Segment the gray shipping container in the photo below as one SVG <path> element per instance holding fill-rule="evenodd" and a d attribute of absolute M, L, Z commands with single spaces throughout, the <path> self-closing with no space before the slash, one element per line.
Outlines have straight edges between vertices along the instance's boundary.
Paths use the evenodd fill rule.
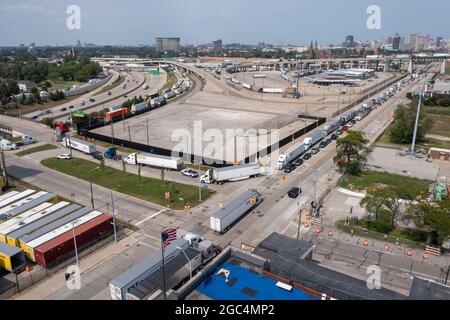
<path fill-rule="evenodd" d="M 55 197 L 56 195 L 52 193 L 48 193 L 36 199 L 24 204 L 9 211 L 4 214 L 4 216 L 8 219 L 12 218 L 17 215 L 28 210 L 45 202 Z"/>
<path fill-rule="evenodd" d="M 81 208 L 81 205 L 73 204 L 63 209 L 31 223 L 7 235 L 7 236 L 12 238 L 17 239 L 25 235 L 30 234 L 34 231 L 56 220 L 61 218 L 77 209 Z"/>
<path fill-rule="evenodd" d="M 262 200 L 262 195 L 255 189 L 250 189 L 243 194 L 229 203 L 223 208 L 219 209 L 214 215 L 210 217 L 210 228 L 214 231 L 218 233 L 223 233 L 229 229 L 235 222 L 251 209 L 257 206 Z M 256 203 L 252 203 L 252 198 L 256 198 Z"/>
<path fill-rule="evenodd" d="M 60 227 L 85 215 L 88 213 L 93 211 L 93 209 L 85 207 L 81 209 L 71 213 L 40 228 L 31 233 L 18 238 L 22 243 L 27 243 Z"/>

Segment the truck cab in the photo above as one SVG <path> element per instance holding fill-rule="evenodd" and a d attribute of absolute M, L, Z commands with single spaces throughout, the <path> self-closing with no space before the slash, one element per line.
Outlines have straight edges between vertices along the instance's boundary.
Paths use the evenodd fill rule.
<path fill-rule="evenodd" d="M 6 139 L 2 139 L 0 142 L 0 149 L 3 150 L 7 151 L 11 150 L 15 150 L 17 149 L 17 145 L 14 143 L 10 143 L 12 142 Z"/>
<path fill-rule="evenodd" d="M 212 173 L 212 169 L 208 169 L 210 170 L 207 170 L 205 174 L 200 176 L 200 182 L 203 183 L 212 183 L 213 179 Z"/>
<path fill-rule="evenodd" d="M 132 153 L 128 155 L 124 160 L 124 162 L 128 164 L 133 164 L 134 166 L 137 162 L 137 153 Z"/>
<path fill-rule="evenodd" d="M 282 153 L 279 157 L 277 164 L 277 168 L 278 170 L 282 170 L 285 165 L 287 161 L 287 156 L 283 154 Z"/>
<path fill-rule="evenodd" d="M 37 140 L 31 136 L 27 135 L 23 135 L 22 138 L 22 143 L 25 145 L 32 144 L 37 142 Z"/>

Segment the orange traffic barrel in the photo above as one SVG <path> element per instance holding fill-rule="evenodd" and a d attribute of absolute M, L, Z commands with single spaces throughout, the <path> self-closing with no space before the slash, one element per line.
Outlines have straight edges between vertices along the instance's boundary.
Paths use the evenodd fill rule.
<path fill-rule="evenodd" d="M 364 240 L 363 243 L 364 246 L 368 246 L 368 240 Z"/>
<path fill-rule="evenodd" d="M 316 229 L 316 233 L 320 233 L 321 229 L 322 228 L 318 227 Z"/>

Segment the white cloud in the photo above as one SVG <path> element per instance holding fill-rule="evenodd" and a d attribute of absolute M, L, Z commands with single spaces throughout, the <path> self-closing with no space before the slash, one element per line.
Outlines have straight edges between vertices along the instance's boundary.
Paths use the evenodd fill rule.
<path fill-rule="evenodd" d="M 8 5 L 0 6 L 0 11 L 9 12 L 21 12 L 25 11 L 38 12 L 42 12 L 53 13 L 53 11 L 49 10 L 42 6 L 34 6 L 26 4 L 16 4 L 14 5 Z"/>

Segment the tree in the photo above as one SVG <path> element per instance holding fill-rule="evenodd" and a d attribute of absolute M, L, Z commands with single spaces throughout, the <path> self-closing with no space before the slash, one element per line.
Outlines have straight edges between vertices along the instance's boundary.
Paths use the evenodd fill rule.
<path fill-rule="evenodd" d="M 450 200 L 448 199 L 438 203 L 434 203 L 430 204 L 423 201 L 409 205 L 405 213 L 405 219 L 409 219 L 413 221 L 415 225 L 419 228 L 424 228 L 432 232 L 436 232 L 438 237 L 437 240 L 440 245 L 444 239 L 450 236 Z"/>
<path fill-rule="evenodd" d="M 406 106 L 401 104 L 397 109 L 394 114 L 394 119 L 392 124 L 389 130 L 390 141 L 394 143 L 411 143 L 413 135 L 415 125 L 417 110 L 416 112 L 417 104 L 416 106 L 417 101 L 413 101 L 411 104 Z M 431 120 L 427 117 L 425 108 L 422 108 L 420 113 L 417 134 L 417 141 L 423 141 L 427 132 L 432 128 L 433 124 Z"/>
<path fill-rule="evenodd" d="M 334 158 L 334 162 L 342 169 L 345 169 L 346 172 L 351 175 L 358 175 L 361 171 L 361 165 L 367 161 L 367 153 L 370 152 L 370 148 L 368 146 L 369 141 L 364 138 L 363 134 L 359 131 L 354 131 L 350 130 L 347 135 L 343 138 L 337 139 L 337 154 Z"/>
<path fill-rule="evenodd" d="M 391 186 L 374 186 L 368 190 L 367 194 L 361 201 L 361 206 L 365 208 L 367 212 L 375 215 L 375 219 L 376 221 L 390 226 L 391 229 L 393 229 L 395 225 L 395 221 L 400 211 L 400 194 L 399 190 L 395 187 Z"/>

